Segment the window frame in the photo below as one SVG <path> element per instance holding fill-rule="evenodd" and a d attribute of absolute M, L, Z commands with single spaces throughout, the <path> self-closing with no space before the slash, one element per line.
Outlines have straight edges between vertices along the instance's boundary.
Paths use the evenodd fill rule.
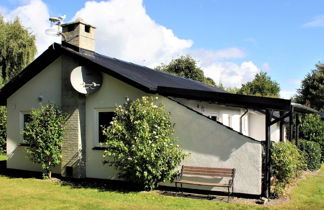
<path fill-rule="evenodd" d="M 19 139 L 22 144 L 23 142 L 23 131 L 25 127 L 25 115 L 30 115 L 31 117 L 31 111 L 21 111 L 19 115 Z"/>
<path fill-rule="evenodd" d="M 100 142 L 99 135 L 99 114 L 103 112 L 111 112 L 115 113 L 115 108 L 98 108 L 96 109 L 95 110 L 95 121 L 94 126 L 95 124 L 94 129 L 94 143 L 95 147 L 102 147 L 102 142 Z"/>

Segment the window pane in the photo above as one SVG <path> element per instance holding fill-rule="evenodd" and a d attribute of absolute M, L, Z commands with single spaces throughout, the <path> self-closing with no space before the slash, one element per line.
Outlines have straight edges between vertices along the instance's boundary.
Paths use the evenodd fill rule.
<path fill-rule="evenodd" d="M 24 114 L 23 117 L 23 131 L 25 129 L 26 125 L 26 123 L 31 122 L 32 118 L 31 120 L 31 114 Z M 25 139 L 25 135 L 24 134 L 23 139 Z"/>
<path fill-rule="evenodd" d="M 111 121 L 115 114 L 113 113 L 115 112 L 99 112 L 99 143 L 105 142 L 105 136 L 103 134 L 103 128 L 105 128 L 109 126 Z"/>

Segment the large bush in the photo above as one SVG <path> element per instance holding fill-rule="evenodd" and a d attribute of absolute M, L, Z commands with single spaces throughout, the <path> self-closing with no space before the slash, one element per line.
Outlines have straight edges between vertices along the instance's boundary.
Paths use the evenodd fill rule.
<path fill-rule="evenodd" d="M 59 108 L 52 104 L 51 104 L 40 107 L 42 108 L 35 110 L 31 111 L 31 121 L 26 123 L 23 133 L 24 139 L 24 143 L 27 143 L 29 145 L 26 149 L 28 155 L 32 162 L 36 163 L 41 165 L 43 172 L 43 178 L 51 178 L 51 174 L 52 168 L 58 165 L 61 161 L 61 147 L 63 138 L 64 130 L 64 126 L 66 121 L 66 117 Z"/>
<path fill-rule="evenodd" d="M 6 130 L 7 118 L 7 114 L 6 107 L 2 106 L 0 106 L 0 154 L 5 153 L 6 151 Z"/>
<path fill-rule="evenodd" d="M 299 143 L 299 148 L 302 152 L 305 158 L 306 163 L 307 165 L 307 169 L 310 170 L 316 170 L 320 168 L 321 166 L 321 148 L 319 144 L 315 142 L 304 140 L 300 140 Z"/>
<path fill-rule="evenodd" d="M 137 184 L 147 190 L 154 189 L 160 182 L 171 181 L 174 177 L 174 169 L 178 166 L 185 156 L 182 150 L 176 142 L 174 135 L 174 127 L 170 120 L 170 114 L 166 112 L 164 106 L 158 105 L 156 99 L 152 97 L 143 97 L 134 101 L 127 100 L 122 106 L 117 106 L 115 112 L 115 116 L 109 127 L 105 128 L 103 132 L 108 141 L 104 144 L 107 148 L 104 153 L 104 161 L 119 170 L 119 177 L 120 177 Z"/>
<path fill-rule="evenodd" d="M 319 143 L 321 148 L 321 154 L 322 158 L 321 162 L 324 162 L 324 121 L 321 120 L 320 115 L 316 114 L 307 114 L 302 120 L 300 127 L 300 133 L 299 137 L 303 139 L 313 141 Z"/>
<path fill-rule="evenodd" d="M 271 149 L 271 164 L 272 174 L 276 181 L 272 189 L 272 194 L 275 196 L 280 196 L 279 192 L 282 193 L 285 186 L 287 184 L 303 170 L 306 169 L 305 161 L 303 156 L 296 146 L 289 142 L 282 142 L 278 143 L 274 143 Z M 283 189 L 277 189 L 281 187 Z"/>

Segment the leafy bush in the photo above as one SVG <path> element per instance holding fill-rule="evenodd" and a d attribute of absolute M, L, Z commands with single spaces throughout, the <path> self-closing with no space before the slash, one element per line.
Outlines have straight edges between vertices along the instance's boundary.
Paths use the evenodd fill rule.
<path fill-rule="evenodd" d="M 6 132 L 7 116 L 7 112 L 6 107 L 0 106 L 0 154 L 2 154 L 6 152 L 6 136 L 7 138 Z"/>
<path fill-rule="evenodd" d="M 64 126 L 66 121 L 66 117 L 59 108 L 52 104 L 43 106 L 37 110 L 33 110 L 31 113 L 31 121 L 26 123 L 23 133 L 24 137 L 24 143 L 29 144 L 29 147 L 26 147 L 27 154 L 32 161 L 37 164 L 41 164 L 42 169 L 44 178 L 51 178 L 51 172 L 52 168 L 59 164 L 61 160 L 61 147 L 63 138 L 64 130 Z"/>
<path fill-rule="evenodd" d="M 299 148 L 302 152 L 303 154 L 307 165 L 307 169 L 310 170 L 316 170 L 320 168 L 321 166 L 321 148 L 319 144 L 315 142 L 304 140 L 300 140 L 299 144 Z"/>
<path fill-rule="evenodd" d="M 134 101 L 127 100 L 122 106 L 117 106 L 115 112 L 116 112 L 111 125 L 104 129 L 103 133 L 107 138 L 105 145 L 107 148 L 104 153 L 104 162 L 118 169 L 120 177 L 137 184 L 147 190 L 154 189 L 160 182 L 171 181 L 175 175 L 174 170 L 180 163 L 184 159 L 185 155 L 177 144 L 174 135 L 174 127 L 170 120 L 170 114 L 166 112 L 164 106 L 160 105 L 156 105 L 157 98 L 149 97 L 143 97 Z"/>
<path fill-rule="evenodd" d="M 284 189 L 285 185 L 291 181 L 295 177 L 303 170 L 306 169 L 305 161 L 303 156 L 296 146 L 289 142 L 281 142 L 279 143 L 274 143 L 271 150 L 271 158 L 272 174 L 277 181 L 272 188 L 273 191 L 271 192 L 273 196 L 279 195 L 281 190 L 280 188 Z"/>
<path fill-rule="evenodd" d="M 307 114 L 304 119 L 303 118 L 300 127 L 300 138 L 307 140 L 313 141 L 319 143 L 321 148 L 321 158 L 322 156 L 321 162 L 324 162 L 324 120 L 323 122 L 320 118 L 320 115 L 316 114 Z"/>
<path fill-rule="evenodd" d="M 279 182 L 276 182 L 272 185 L 271 186 L 270 192 L 271 190 L 271 196 L 274 198 L 278 198 L 283 195 L 284 195 L 285 189 L 286 184 L 284 183 Z"/>

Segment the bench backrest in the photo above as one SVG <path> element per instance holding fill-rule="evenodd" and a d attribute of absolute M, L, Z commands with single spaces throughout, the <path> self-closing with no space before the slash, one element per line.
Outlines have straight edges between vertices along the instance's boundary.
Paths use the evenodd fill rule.
<path fill-rule="evenodd" d="M 206 176 L 217 177 L 230 177 L 233 179 L 235 175 L 235 168 L 215 168 L 207 167 L 189 166 L 184 166 L 183 164 L 181 171 L 181 176 L 186 175 Z"/>

